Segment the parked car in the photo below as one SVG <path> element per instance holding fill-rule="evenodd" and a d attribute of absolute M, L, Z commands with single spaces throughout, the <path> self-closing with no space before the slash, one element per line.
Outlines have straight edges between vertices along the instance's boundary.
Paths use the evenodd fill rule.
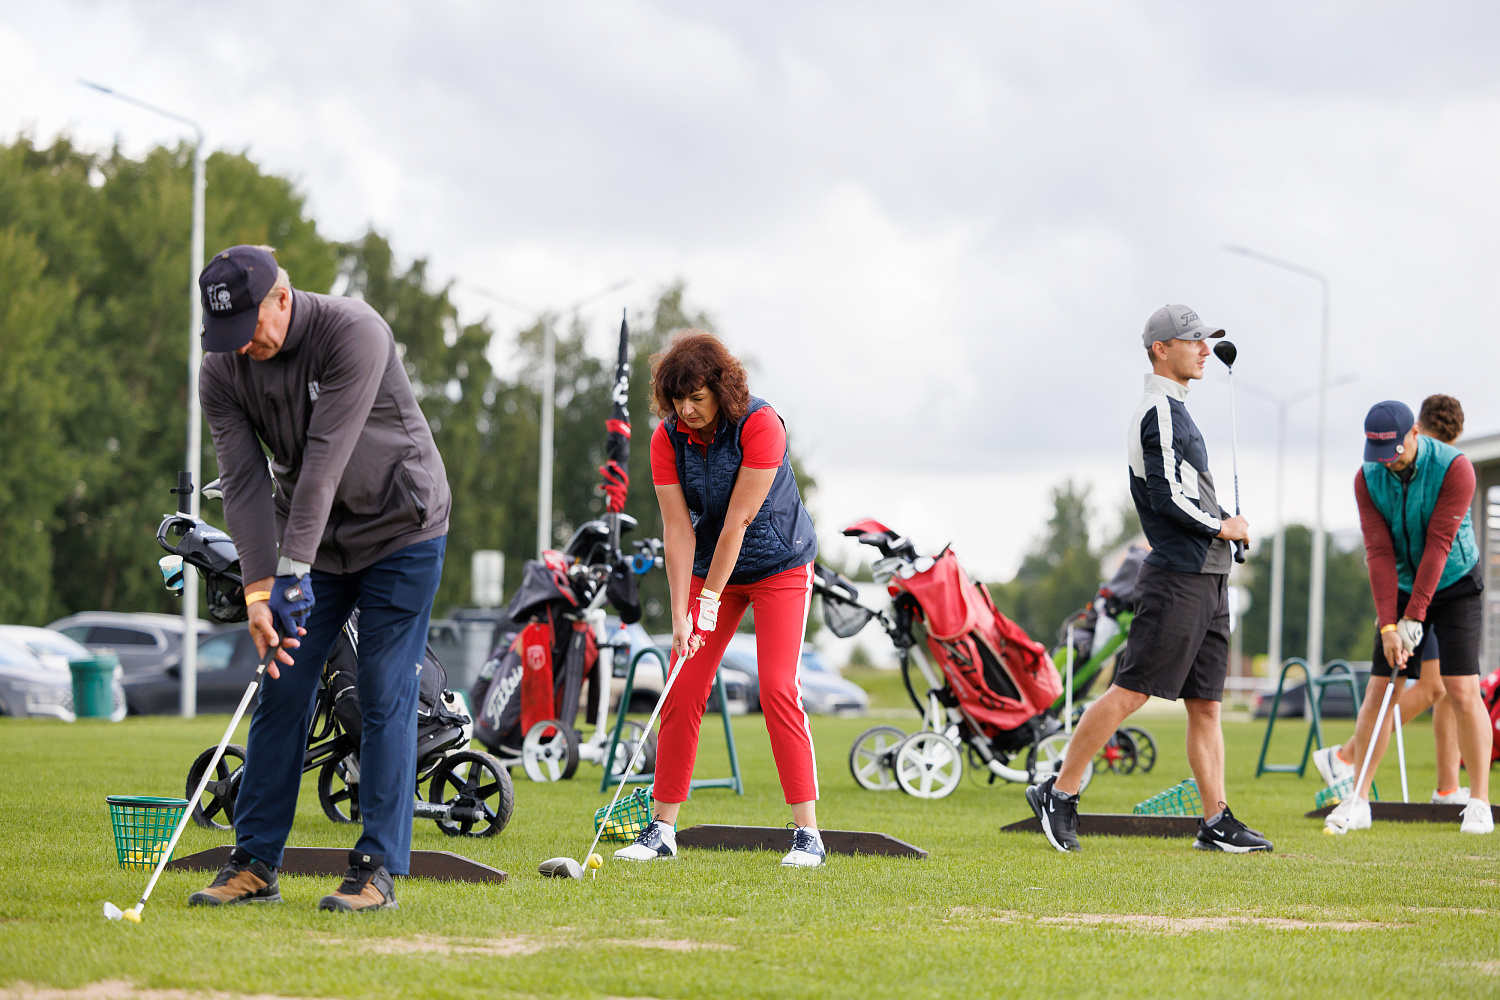
<path fill-rule="evenodd" d="M 183 618 L 173 615 L 146 613 L 82 612 L 50 623 L 47 627 L 71 638 L 93 651 L 110 650 L 118 656 L 126 678 L 141 671 L 158 671 L 180 661 Z M 198 624 L 199 645 L 221 628 L 201 620 Z"/>
<path fill-rule="evenodd" d="M 619 697 L 623 694 L 624 680 L 630 663 L 644 648 L 656 648 L 662 657 L 645 657 L 638 667 L 632 693 L 631 712 L 648 713 L 655 707 L 664 685 L 665 668 L 662 663 L 670 660 L 671 636 L 650 636 L 640 624 L 625 626 L 630 642 L 628 657 L 621 652 L 616 655 L 611 697 L 612 711 L 617 711 Z M 730 715 L 741 715 L 750 711 L 749 690 L 753 683 L 751 677 L 736 669 L 727 660 L 720 666 Z M 617 617 L 609 616 L 606 621 L 607 634 L 614 635 L 621 626 Z M 707 711 L 719 711 L 716 695 L 710 694 Z"/>
<path fill-rule="evenodd" d="M 1323 718 L 1352 718 L 1356 715 L 1353 699 L 1347 683 L 1335 683 L 1324 688 L 1320 699 L 1320 713 Z M 1307 685 L 1300 679 L 1295 682 L 1287 683 L 1278 706 L 1278 717 L 1303 717 Z M 1258 694 L 1255 704 L 1254 718 L 1265 718 L 1269 716 L 1274 694 L 1274 687 Z M 1362 696 L 1368 686 L 1370 677 L 1370 665 L 1368 660 L 1351 664 Z"/>
<path fill-rule="evenodd" d="M 73 711 L 70 661 L 92 659 L 94 653 L 74 640 L 51 629 L 33 626 L 0 625 L 0 637 L 27 649 L 45 665 L 58 671 L 68 679 L 67 708 Z M 127 700 L 121 680 L 123 671 L 117 666 L 112 682 L 112 721 L 120 721 L 127 713 Z"/>
<path fill-rule="evenodd" d="M 238 626 L 200 638 L 197 651 L 196 706 L 199 713 L 233 713 L 258 668 L 259 657 L 247 626 Z M 175 714 L 180 710 L 181 688 L 181 658 L 173 658 L 154 668 L 140 670 L 124 675 L 123 684 L 129 712 L 136 715 Z"/>
<path fill-rule="evenodd" d="M 0 637 L 0 716 L 41 716 L 73 721 L 71 673 L 45 663 L 25 647 Z"/>
<path fill-rule="evenodd" d="M 811 714 L 861 714 L 868 709 L 868 695 L 856 685 L 842 679 L 810 644 L 804 644 L 801 667 L 801 679 L 804 709 Z M 729 689 L 742 685 L 746 712 L 761 712 L 755 637 L 749 633 L 737 633 L 731 640 L 721 661 L 721 672 L 725 678 L 726 691 L 732 714 L 736 713 L 736 699 L 742 695 Z M 664 651 L 670 648 L 671 635 L 666 634 L 653 637 Z"/>

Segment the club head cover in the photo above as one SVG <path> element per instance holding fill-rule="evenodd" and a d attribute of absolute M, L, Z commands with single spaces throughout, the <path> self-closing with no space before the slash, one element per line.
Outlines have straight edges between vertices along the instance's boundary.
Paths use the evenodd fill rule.
<path fill-rule="evenodd" d="M 571 858 L 565 857 L 557 857 L 544 861 L 539 865 L 538 870 L 543 877 L 554 878 L 566 878 L 580 880 L 584 878 L 584 869 L 578 862 Z"/>

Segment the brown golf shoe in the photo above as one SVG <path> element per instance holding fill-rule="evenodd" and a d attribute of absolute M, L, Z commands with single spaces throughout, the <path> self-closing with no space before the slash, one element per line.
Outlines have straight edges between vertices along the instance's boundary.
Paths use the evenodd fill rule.
<path fill-rule="evenodd" d="M 384 866 L 382 856 L 351 851 L 349 857 L 350 865 L 339 888 L 321 899 L 318 905 L 319 910 L 354 912 L 378 909 L 395 909 L 400 908 L 394 896 L 393 878 Z"/>
<path fill-rule="evenodd" d="M 209 887 L 194 893 L 188 898 L 189 905 L 217 906 L 250 903 L 280 903 L 281 899 L 275 870 L 236 847 L 231 852 L 229 859 Z"/>

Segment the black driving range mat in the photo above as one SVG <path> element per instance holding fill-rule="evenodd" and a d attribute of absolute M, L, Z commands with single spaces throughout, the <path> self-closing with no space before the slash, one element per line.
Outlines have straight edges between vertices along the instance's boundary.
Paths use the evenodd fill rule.
<path fill-rule="evenodd" d="M 505 872 L 446 851 L 411 851 L 409 877 L 481 883 L 501 883 L 509 877 Z M 342 877 L 348 866 L 348 848 L 286 847 L 280 872 L 288 874 Z M 221 846 L 173 860 L 166 865 L 167 870 L 209 871 L 217 872 L 228 859 L 231 846 Z"/>
<path fill-rule="evenodd" d="M 1370 803 L 1372 821 L 1420 822 L 1461 823 L 1464 806 L 1452 804 L 1386 802 L 1377 801 Z M 1306 818 L 1325 818 L 1335 806 L 1331 805 L 1304 813 Z"/>
<path fill-rule="evenodd" d="M 1199 828 L 1199 817 L 1128 814 L 1103 814 L 1081 813 L 1077 815 L 1079 835 L 1153 837 L 1167 838 L 1196 836 Z M 1001 832 L 1017 832 L 1042 833 L 1040 820 L 1034 815 L 1001 827 Z"/>
<path fill-rule="evenodd" d="M 697 825 L 678 832 L 676 838 L 678 847 L 786 851 L 790 848 L 791 831 L 784 827 L 771 827 L 716 825 Z M 832 854 L 857 854 L 927 858 L 927 851 L 884 833 L 834 830 L 821 830 L 820 834 L 826 851 Z"/>

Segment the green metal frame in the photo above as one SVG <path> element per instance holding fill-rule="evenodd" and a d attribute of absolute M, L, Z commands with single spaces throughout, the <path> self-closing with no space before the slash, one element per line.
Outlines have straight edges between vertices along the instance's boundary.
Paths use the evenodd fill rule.
<path fill-rule="evenodd" d="M 1119 628 L 1101 649 L 1092 652 L 1090 658 L 1082 663 L 1075 662 L 1073 680 L 1075 712 L 1078 708 L 1080 696 L 1092 683 L 1107 661 L 1118 653 L 1120 649 L 1128 640 L 1129 632 L 1134 615 L 1129 611 L 1123 611 L 1115 618 Z M 1062 646 L 1053 652 L 1053 663 L 1066 684 L 1066 646 Z M 1049 708 L 1060 715 L 1067 701 L 1067 691 L 1063 692 Z"/>
<path fill-rule="evenodd" d="M 738 795 L 744 795 L 743 783 L 722 679 L 716 670 L 714 683 L 718 696 L 732 776 L 724 778 L 698 779 L 690 781 L 689 792 L 702 788 L 730 788 Z M 649 655 L 658 659 L 665 677 L 670 667 L 667 657 L 659 650 L 653 647 L 641 650 L 632 659 L 628 667 L 616 722 L 604 758 L 606 762 L 612 761 L 620 742 L 632 695 L 637 666 L 642 658 Z M 601 780 L 600 793 L 606 792 L 612 785 L 620 783 L 649 785 L 655 780 L 654 772 L 615 777 L 606 763 Z"/>
<path fill-rule="evenodd" d="M 1313 678 L 1304 659 L 1293 657 L 1284 662 L 1274 694 L 1257 766 L 1256 778 L 1265 773 L 1291 773 L 1303 777 L 1316 741 L 1316 749 L 1322 749 L 1324 745 L 1321 721 L 1321 704 L 1326 688 L 1335 684 L 1347 685 L 1351 693 L 1354 712 L 1356 718 L 1361 706 L 1362 694 L 1357 677 L 1350 665 L 1344 660 L 1333 660 L 1326 664 L 1323 675 Z M 1266 759 L 1278 713 L 1280 701 L 1288 675 L 1295 668 L 1301 669 L 1307 679 L 1306 687 L 1311 706 L 1311 717 L 1302 755 L 1299 764 L 1267 764 Z"/>

